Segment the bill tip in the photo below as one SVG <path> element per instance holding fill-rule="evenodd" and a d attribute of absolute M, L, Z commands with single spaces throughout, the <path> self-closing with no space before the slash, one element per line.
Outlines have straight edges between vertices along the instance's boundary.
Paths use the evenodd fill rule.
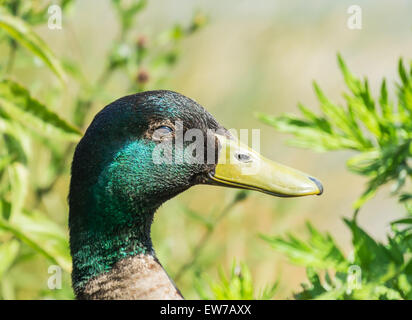
<path fill-rule="evenodd" d="M 318 188 L 319 192 L 317 195 L 321 195 L 323 192 L 323 186 L 320 181 L 315 178 L 311 177 L 308 178 L 315 183 Z"/>

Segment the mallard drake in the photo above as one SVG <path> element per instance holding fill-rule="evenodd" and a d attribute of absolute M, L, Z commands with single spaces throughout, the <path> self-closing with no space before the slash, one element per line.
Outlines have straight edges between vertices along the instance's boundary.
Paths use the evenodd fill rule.
<path fill-rule="evenodd" d="M 69 203 L 70 246 L 73 264 L 72 283 L 77 299 L 182 299 L 182 296 L 157 259 L 152 245 L 150 230 L 155 211 L 163 203 L 196 184 L 207 184 L 256 190 L 277 196 L 289 197 L 322 194 L 322 184 L 311 176 L 263 158 L 260 154 L 240 143 L 198 103 L 176 92 L 162 90 L 144 92 L 123 97 L 106 106 L 95 117 L 76 148 L 72 164 Z M 196 139 L 186 139 L 186 134 L 191 130 L 198 133 Z M 171 156 L 174 161 L 167 161 Z"/>

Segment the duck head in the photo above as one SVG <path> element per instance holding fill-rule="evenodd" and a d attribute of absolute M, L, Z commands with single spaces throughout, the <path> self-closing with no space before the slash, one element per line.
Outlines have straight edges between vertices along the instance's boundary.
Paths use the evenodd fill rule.
<path fill-rule="evenodd" d="M 76 149 L 73 160 L 69 199 L 70 212 L 69 216 L 70 242 L 73 264 L 72 280 L 75 291 L 79 297 L 90 280 L 110 271 L 117 262 L 128 257 L 154 255 L 150 235 L 150 228 L 156 209 L 164 202 L 194 185 L 205 184 L 255 190 L 281 197 L 291 197 L 321 194 L 323 190 L 320 182 L 309 175 L 271 161 L 239 142 L 198 103 L 178 93 L 169 91 L 149 91 L 120 98 L 107 106 L 96 115 Z"/>

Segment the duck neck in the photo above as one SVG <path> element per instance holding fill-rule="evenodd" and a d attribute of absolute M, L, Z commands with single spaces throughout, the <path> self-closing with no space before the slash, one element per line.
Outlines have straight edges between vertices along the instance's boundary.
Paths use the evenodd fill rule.
<path fill-rule="evenodd" d="M 178 292 L 155 256 L 150 235 L 150 231 L 155 209 L 142 209 L 132 214 L 127 214 L 116 212 L 108 212 L 107 208 L 101 212 L 89 212 L 85 214 L 71 214 L 72 217 L 82 218 L 77 220 L 71 219 L 70 228 L 70 243 L 73 262 L 72 280 L 76 297 L 82 299 L 139 299 L 146 298 L 161 299 L 164 292 L 174 293 Z M 154 290 L 156 284 L 159 288 L 163 287 L 163 291 Z M 157 283 L 152 279 L 159 279 L 161 286 Z"/>

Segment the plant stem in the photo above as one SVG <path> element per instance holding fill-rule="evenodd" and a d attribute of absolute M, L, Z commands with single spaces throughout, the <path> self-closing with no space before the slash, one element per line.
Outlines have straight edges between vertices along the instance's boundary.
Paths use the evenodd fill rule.
<path fill-rule="evenodd" d="M 184 273 L 192 267 L 197 261 L 202 251 L 206 245 L 214 231 L 216 227 L 223 218 L 226 217 L 231 210 L 236 204 L 240 202 L 246 198 L 246 194 L 243 190 L 238 192 L 229 204 L 225 206 L 215 220 L 214 224 L 205 232 L 193 250 L 193 254 L 189 261 L 182 265 L 179 269 L 174 277 L 174 280 L 177 281 L 182 277 Z"/>
<path fill-rule="evenodd" d="M 17 44 L 15 40 L 11 38 L 10 43 L 10 50 L 6 67 L 5 71 L 9 74 L 11 72 L 14 65 L 15 58 L 17 49 Z"/>

